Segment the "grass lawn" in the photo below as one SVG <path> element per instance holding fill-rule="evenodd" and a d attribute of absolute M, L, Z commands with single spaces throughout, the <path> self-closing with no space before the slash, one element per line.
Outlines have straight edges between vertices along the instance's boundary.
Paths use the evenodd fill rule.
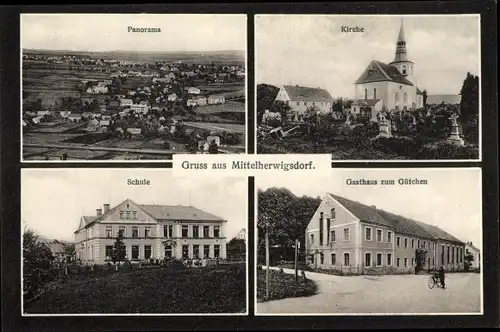
<path fill-rule="evenodd" d="M 312 280 L 307 280 L 304 282 L 303 278 L 299 275 L 298 283 L 295 282 L 295 275 L 291 274 L 281 273 L 275 270 L 270 270 L 269 281 L 270 286 L 269 293 L 269 299 L 266 299 L 266 272 L 264 268 L 263 270 L 257 270 L 257 301 L 262 302 L 293 297 L 302 297 L 315 295 L 317 292 L 317 284 Z"/>
<path fill-rule="evenodd" d="M 48 291 L 35 301 L 26 305 L 24 309 L 27 314 L 40 313 L 156 313 L 232 313 L 245 312 L 246 306 L 246 269 L 244 265 L 232 266 L 227 265 L 216 268 L 184 269 L 172 269 L 164 268 L 139 270 L 127 273 L 114 273 L 109 275 L 93 277 L 89 276 L 78 276 L 59 281 Z"/>

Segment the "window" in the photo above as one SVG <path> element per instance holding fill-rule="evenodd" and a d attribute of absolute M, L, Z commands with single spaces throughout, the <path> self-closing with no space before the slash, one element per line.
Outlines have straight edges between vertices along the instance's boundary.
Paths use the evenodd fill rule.
<path fill-rule="evenodd" d="M 404 103 L 407 103 L 408 101 L 408 94 L 406 93 L 404 93 Z"/>
<path fill-rule="evenodd" d="M 332 220 L 336 218 L 336 213 L 335 208 L 332 208 L 331 211 L 331 218 Z"/>
<path fill-rule="evenodd" d="M 335 230 L 332 230 L 331 233 L 331 240 L 332 242 L 336 242 Z"/>
<path fill-rule="evenodd" d="M 399 235 L 396 239 L 396 243 L 397 247 L 400 247 L 400 239 Z"/>
<path fill-rule="evenodd" d="M 426 241 L 423 241 L 423 247 L 425 250 L 426 246 Z"/>
<path fill-rule="evenodd" d="M 193 226 L 193 236 L 194 238 L 198 238 L 199 236 L 199 226 Z"/>
<path fill-rule="evenodd" d="M 169 237 L 168 229 L 169 225 L 164 225 L 163 236 L 164 237 Z"/>
<path fill-rule="evenodd" d="M 334 265 L 332 266 L 336 265 L 336 255 L 335 253 L 331 253 L 331 265 Z"/>
<path fill-rule="evenodd" d="M 106 236 L 107 238 L 111 238 L 112 236 L 112 227 L 110 226 L 106 226 Z"/>
<path fill-rule="evenodd" d="M 365 95 L 364 99 L 367 99 L 367 89 L 365 89 Z"/>
<path fill-rule="evenodd" d="M 427 266 L 429 269 L 430 265 L 430 257 L 428 257 L 427 260 Z"/>
<path fill-rule="evenodd" d="M 145 227 L 145 237 L 147 238 L 151 236 L 151 228 L 149 227 Z"/>
<path fill-rule="evenodd" d="M 377 240 L 378 242 L 382 242 L 383 240 L 383 235 L 382 230 L 379 230 L 378 228 L 377 233 Z"/>
<path fill-rule="evenodd" d="M 405 65 L 403 65 L 402 68 L 402 72 L 405 76 L 407 72 L 407 69 Z"/>
<path fill-rule="evenodd" d="M 349 253 L 344 253 L 344 266 L 350 266 L 350 257 Z"/>
<path fill-rule="evenodd" d="M 327 218 L 327 245 L 329 244 L 331 240 L 330 239 L 331 232 L 330 231 L 331 226 L 331 222 L 330 218 Z"/>
<path fill-rule="evenodd" d="M 130 210 L 127 210 L 126 213 L 126 218 L 129 219 L 130 217 Z"/>
<path fill-rule="evenodd" d="M 314 244 L 314 234 L 310 234 L 311 244 Z"/>
<path fill-rule="evenodd" d="M 193 257 L 196 258 L 200 258 L 200 246 L 198 245 L 193 245 Z"/>
<path fill-rule="evenodd" d="M 319 226 L 319 244 L 320 246 L 323 245 L 323 212 L 320 213 Z"/>
<path fill-rule="evenodd" d="M 173 253 L 172 246 L 170 245 L 166 245 L 164 251 L 165 257 L 167 258 L 171 258 L 173 257 Z"/>
<path fill-rule="evenodd" d="M 404 241 L 404 247 L 407 248 L 408 246 L 408 238 L 405 238 Z"/>
<path fill-rule="evenodd" d="M 323 265 L 324 263 L 324 253 L 320 253 L 320 264 Z"/>
<path fill-rule="evenodd" d="M 404 258 L 404 266 L 407 267 L 408 265 L 408 258 Z"/>
<path fill-rule="evenodd" d="M 297 102 L 297 106 L 299 106 L 299 103 L 301 102 Z"/>
<path fill-rule="evenodd" d="M 387 231 L 387 241 L 388 243 L 392 243 L 392 233 L 391 231 Z"/>
<path fill-rule="evenodd" d="M 451 250 L 451 261 L 452 265 L 454 263 L 455 251 L 455 247 L 452 247 Z"/>
<path fill-rule="evenodd" d="M 144 258 L 147 259 L 151 258 L 152 256 L 151 257 L 152 249 L 151 251 L 152 247 L 150 245 L 146 245 L 144 248 Z"/>
<path fill-rule="evenodd" d="M 139 247 L 138 245 L 134 245 L 133 247 L 132 245 L 132 259 L 138 259 L 139 257 Z"/>
<path fill-rule="evenodd" d="M 448 245 L 447 250 L 447 262 L 449 265 L 450 261 L 450 248 Z"/>
<path fill-rule="evenodd" d="M 365 253 L 365 267 L 371 267 L 371 253 Z"/>
<path fill-rule="evenodd" d="M 122 233 L 122 234 L 125 238 L 126 236 L 126 227 L 124 226 L 119 226 L 118 233 L 118 235 L 121 231 Z"/>
<path fill-rule="evenodd" d="M 189 245 L 182 245 L 182 258 L 187 259 L 185 258 L 189 258 Z"/>
<path fill-rule="evenodd" d="M 399 103 L 399 92 L 396 92 L 395 95 L 395 102 L 398 103 Z"/>
<path fill-rule="evenodd" d="M 214 226 L 214 236 L 215 238 L 219 238 L 220 236 L 220 226 Z"/>
<path fill-rule="evenodd" d="M 445 261 L 444 258 L 444 250 L 445 252 L 444 247 L 444 245 L 442 245 L 441 248 L 441 261 L 443 265 Z"/>
<path fill-rule="evenodd" d="M 374 88 L 373 98 L 376 99 L 377 98 L 376 95 L 376 91 L 377 93 L 376 88 Z"/>
<path fill-rule="evenodd" d="M 106 246 L 105 249 L 105 256 L 106 260 L 110 260 L 112 259 L 113 247 L 114 246 Z"/>
<path fill-rule="evenodd" d="M 387 265 L 390 266 L 392 265 L 392 255 L 393 254 L 389 253 L 387 255 Z"/>
<path fill-rule="evenodd" d="M 377 253 L 377 266 L 382 266 L 382 253 Z"/>
<path fill-rule="evenodd" d="M 372 240 L 372 229 L 369 227 L 365 227 L 365 240 L 370 241 Z"/>
<path fill-rule="evenodd" d="M 138 236 L 138 226 L 132 226 L 132 236 L 133 238 L 137 238 Z"/>
<path fill-rule="evenodd" d="M 349 241 L 350 239 L 350 235 L 349 228 L 344 228 L 343 239 L 345 241 Z"/>
<path fill-rule="evenodd" d="M 183 238 L 187 238 L 188 236 L 188 227 L 187 225 L 183 225 L 182 228 L 182 236 Z"/>
<path fill-rule="evenodd" d="M 312 102 L 312 105 L 315 106 L 315 102 Z"/>
<path fill-rule="evenodd" d="M 203 226 L 203 237 L 206 238 L 210 237 L 209 232 L 210 227 L 208 226 Z"/>
<path fill-rule="evenodd" d="M 220 245 L 214 245 L 214 258 L 216 258 L 220 257 Z"/>
<path fill-rule="evenodd" d="M 120 213 L 120 217 L 118 218 L 123 219 L 123 216 L 124 212 L 125 211 L 121 210 L 118 212 Z"/>
<path fill-rule="evenodd" d="M 433 265 L 435 265 L 435 258 L 433 258 L 432 261 Z"/>
<path fill-rule="evenodd" d="M 204 251 L 204 256 L 205 258 L 209 258 L 210 252 L 210 245 L 204 245 L 203 249 Z"/>
<path fill-rule="evenodd" d="M 400 258 L 398 257 L 396 261 L 396 266 L 399 267 L 400 265 Z"/>
<path fill-rule="evenodd" d="M 413 257 L 411 260 L 411 266 L 415 266 L 415 260 Z"/>
<path fill-rule="evenodd" d="M 137 219 L 137 211 L 133 210 L 135 211 L 132 211 L 133 215 L 133 219 Z"/>

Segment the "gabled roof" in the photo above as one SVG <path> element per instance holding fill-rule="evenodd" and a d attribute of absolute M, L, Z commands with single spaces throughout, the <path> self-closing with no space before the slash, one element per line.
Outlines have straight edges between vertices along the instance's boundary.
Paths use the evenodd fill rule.
<path fill-rule="evenodd" d="M 445 231 L 436 226 L 431 225 L 385 211 L 378 209 L 374 206 L 370 206 L 332 194 L 328 194 L 332 197 L 347 209 L 361 221 L 380 225 L 392 228 L 397 233 L 418 237 L 432 239 L 439 239 L 462 244 L 466 244 Z"/>
<path fill-rule="evenodd" d="M 452 104 L 450 105 L 460 104 L 461 100 L 461 95 L 429 95 L 427 98 L 426 104 L 431 105 L 438 105 L 443 103 L 446 104 Z"/>
<path fill-rule="evenodd" d="M 326 102 L 333 103 L 333 98 L 327 90 L 319 88 L 314 88 L 306 87 L 295 85 L 296 86 L 288 85 L 284 85 L 283 87 L 286 91 L 291 101 L 297 101 L 320 102 Z"/>
<path fill-rule="evenodd" d="M 139 205 L 141 208 L 156 219 L 161 220 L 183 220 L 218 221 L 225 221 L 221 218 L 216 216 L 209 213 L 190 206 L 172 205 Z"/>
<path fill-rule="evenodd" d="M 401 74 L 397 68 L 381 62 L 376 60 L 372 60 L 365 70 L 361 75 L 355 82 L 355 84 L 361 84 L 374 82 L 387 81 L 413 86 L 413 84 Z"/>
<path fill-rule="evenodd" d="M 380 103 L 381 99 L 358 99 L 353 102 L 354 105 L 365 106 L 375 106 L 379 101 Z"/>

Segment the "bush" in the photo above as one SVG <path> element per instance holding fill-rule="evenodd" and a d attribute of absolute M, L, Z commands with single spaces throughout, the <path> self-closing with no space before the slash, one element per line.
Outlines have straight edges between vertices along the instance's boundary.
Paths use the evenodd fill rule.
<path fill-rule="evenodd" d="M 313 281 L 299 277 L 299 282 L 295 282 L 295 276 L 291 274 L 282 273 L 273 270 L 269 271 L 270 274 L 269 279 L 270 283 L 269 298 L 266 298 L 266 272 L 263 270 L 257 270 L 257 298 L 258 302 L 288 298 L 293 297 L 298 297 L 311 296 L 316 294 L 318 289 L 317 284 Z"/>

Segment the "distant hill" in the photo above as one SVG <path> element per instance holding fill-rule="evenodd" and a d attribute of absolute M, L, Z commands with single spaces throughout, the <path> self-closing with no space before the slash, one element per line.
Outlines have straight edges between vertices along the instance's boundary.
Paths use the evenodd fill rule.
<path fill-rule="evenodd" d="M 81 51 L 57 50 L 23 49 L 23 54 L 33 54 L 53 56 L 58 55 L 77 55 L 92 58 L 97 58 L 135 61 L 133 60 L 150 61 L 172 61 L 214 63 L 236 64 L 245 63 L 245 51 L 235 50 L 205 51 L 117 51 L 95 52 Z"/>

